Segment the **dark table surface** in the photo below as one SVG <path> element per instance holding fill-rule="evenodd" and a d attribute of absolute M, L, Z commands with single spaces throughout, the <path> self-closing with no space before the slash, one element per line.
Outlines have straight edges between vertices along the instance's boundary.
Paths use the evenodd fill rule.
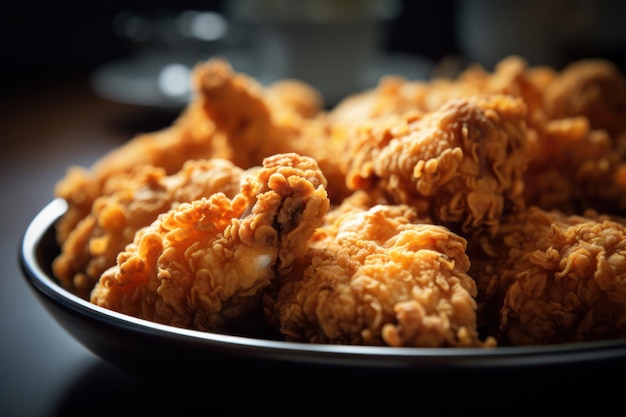
<path fill-rule="evenodd" d="M 108 150 L 123 143 L 136 132 L 155 129 L 160 124 L 170 123 L 167 119 L 151 118 L 154 113 L 127 105 L 110 102 L 92 94 L 86 82 L 78 80 L 34 87 L 6 95 L 0 103 L 0 135 L 3 149 L 0 155 L 0 185 L 2 200 L 0 211 L 0 263 L 2 270 L 0 281 L 0 415 L 8 417 L 25 417 L 73 415 L 93 415 L 95 411 L 105 416 L 112 406 L 102 401 L 111 394 L 96 394 L 108 385 L 117 390 L 132 389 L 137 380 L 114 368 L 97 357 L 68 335 L 47 313 L 37 300 L 23 278 L 17 260 L 19 242 L 27 225 L 37 212 L 53 198 L 53 188 L 70 164 L 87 166 Z M 155 124 L 146 124 L 148 114 Z M 100 404 L 92 402 L 99 397 Z"/>
<path fill-rule="evenodd" d="M 85 81 L 77 80 L 30 88 L 22 92 L 8 95 L 0 103 L 0 137 L 2 141 L 0 176 L 2 199 L 0 218 L 1 232 L 0 264 L 3 270 L 0 280 L 0 417 L 38 417 L 106 415 L 195 415 L 198 411 L 185 410 L 185 406 L 197 408 L 206 406 L 206 415 L 216 415 L 216 411 L 226 409 L 226 415 L 243 410 L 245 415 L 280 408 L 284 387 L 277 386 L 273 398 L 264 399 L 239 390 L 238 385 L 222 388 L 219 396 L 200 384 L 192 391 L 180 387 L 182 381 L 146 381 L 115 368 L 86 349 L 61 328 L 40 304 L 23 278 L 18 266 L 18 247 L 23 233 L 33 216 L 52 199 L 54 186 L 71 164 L 88 166 L 105 153 L 142 131 L 152 131 L 170 123 L 177 114 L 171 110 L 162 112 L 108 101 L 93 94 Z M 557 408 L 548 408 L 522 397 L 515 404 L 487 403 L 477 412 L 496 415 L 539 414 L 543 412 L 601 411 L 615 406 L 621 409 L 623 384 L 613 391 L 586 398 L 561 398 Z M 311 410 L 332 411 L 337 406 L 328 402 L 328 388 L 322 383 L 303 385 L 309 392 L 303 393 L 301 404 L 285 407 L 283 415 L 302 415 Z M 450 381 L 450 404 L 425 404 L 423 399 L 416 401 L 413 414 L 419 414 L 420 410 L 450 410 L 463 411 L 465 406 L 454 402 L 454 390 L 464 390 Z M 351 403 L 365 405 L 380 393 L 374 392 L 356 392 L 346 389 L 344 409 L 351 410 Z M 394 415 L 394 405 L 411 403 L 391 397 L 376 400 L 389 415 Z M 595 384 L 602 381 L 581 381 L 581 384 Z M 273 393 L 273 389 L 265 387 L 263 392 Z M 335 392 L 334 398 L 342 398 L 341 392 Z M 261 375 L 258 384 L 265 384 Z"/>

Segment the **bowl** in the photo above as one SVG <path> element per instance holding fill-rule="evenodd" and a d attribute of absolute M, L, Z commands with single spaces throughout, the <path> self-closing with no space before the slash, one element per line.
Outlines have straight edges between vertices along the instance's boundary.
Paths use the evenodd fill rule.
<path fill-rule="evenodd" d="M 144 379 L 163 378 L 176 378 L 180 381 L 199 380 L 207 384 L 228 381 L 270 396 L 291 389 L 292 395 L 321 386 L 324 391 L 340 393 L 354 392 L 393 393 L 397 400 L 415 401 L 420 395 L 434 405 L 436 401 L 448 401 L 451 395 L 459 401 L 450 404 L 492 404 L 496 401 L 518 401 L 524 395 L 537 399 L 572 399 L 576 393 L 607 395 L 608 389 L 623 390 L 626 365 L 626 339 L 534 346 L 483 348 L 402 348 L 294 343 L 254 334 L 221 334 L 183 329 L 135 318 L 96 306 L 64 289 L 51 273 L 51 262 L 60 251 L 55 239 L 55 222 L 68 209 L 63 199 L 53 199 L 33 218 L 23 235 L 19 253 L 19 262 L 25 280 L 47 312 L 75 339 L 95 354 L 123 371 Z"/>

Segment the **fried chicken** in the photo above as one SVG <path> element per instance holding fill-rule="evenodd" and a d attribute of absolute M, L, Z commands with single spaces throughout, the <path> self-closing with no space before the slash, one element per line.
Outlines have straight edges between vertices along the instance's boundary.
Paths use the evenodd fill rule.
<path fill-rule="evenodd" d="M 606 213 L 623 214 L 626 210 L 626 118 L 626 82 L 613 64 L 603 60 L 584 60 L 571 64 L 544 84 L 544 94 L 541 111 L 536 111 L 529 120 L 529 165 L 525 177 L 525 193 L 527 205 L 536 205 L 547 210 L 557 209 L 569 214 L 579 214 L 589 209 Z"/>
<path fill-rule="evenodd" d="M 327 182 L 314 159 L 293 154 L 278 154 L 264 159 L 262 167 L 244 179 L 239 193 L 231 199 L 221 192 L 181 205 L 158 217 L 153 223 L 137 232 L 133 242 L 117 257 L 117 264 L 104 272 L 91 294 L 91 301 L 96 304 L 120 312 L 161 323 L 192 329 L 219 331 L 238 317 L 245 314 L 258 302 L 261 292 L 276 276 L 290 270 L 293 260 L 322 221 L 329 207 L 329 202 L 325 188 Z"/>
<path fill-rule="evenodd" d="M 573 342 L 626 337 L 626 223 L 624 219 L 588 212 L 584 215 L 565 215 L 557 211 L 544 211 L 534 206 L 527 210 L 505 218 L 493 243 L 499 255 L 492 258 L 472 257 L 471 275 L 476 278 L 481 326 L 490 327 L 502 345 L 525 345 Z"/>
<path fill-rule="evenodd" d="M 290 137 L 286 133 L 275 141 L 262 129 L 252 132 L 251 141 L 233 140 L 233 134 L 225 138 L 224 117 L 217 120 L 221 129 L 217 131 L 213 114 L 205 110 L 213 105 L 209 102 L 215 99 L 215 104 L 234 117 L 240 115 L 238 121 L 244 124 L 254 120 L 261 120 L 266 124 L 272 119 L 292 136 L 297 136 L 302 129 L 295 127 L 319 112 L 324 103 L 318 92 L 305 84 L 296 81 L 282 80 L 264 89 L 256 82 L 240 83 L 239 88 L 254 90 L 253 95 L 258 94 L 263 97 L 257 106 L 254 101 L 238 102 L 228 95 L 207 94 L 216 91 L 201 87 L 202 82 L 196 82 L 191 100 L 172 125 L 158 131 L 138 134 L 122 145 L 104 155 L 90 168 L 75 166 L 69 168 L 64 178 L 56 184 L 55 195 L 68 201 L 68 210 L 59 223 L 57 230 L 57 238 L 60 245 L 66 240 L 70 232 L 91 210 L 93 201 L 103 193 L 103 185 L 110 176 L 126 172 L 136 165 L 151 165 L 164 168 L 167 174 L 172 174 L 180 170 L 185 161 L 196 159 L 221 158 L 230 160 L 236 165 L 245 169 L 260 165 L 264 157 L 287 151 L 291 147 L 278 147 L 282 140 Z M 236 78 L 229 65 L 219 59 L 199 64 L 194 71 L 195 80 L 202 79 L 207 82 L 206 71 L 223 72 L 226 65 L 231 82 Z M 272 148 L 265 152 L 257 153 L 256 144 L 273 144 Z M 235 130 L 245 128 L 240 124 Z M 239 75 L 236 80 L 247 77 Z M 253 123 L 251 127 L 259 126 Z"/>
<path fill-rule="evenodd" d="M 589 208 L 605 213 L 622 214 L 626 211 L 626 153 L 617 149 L 613 140 L 605 129 L 592 129 L 588 118 L 581 116 L 552 120 L 536 119 L 528 141 L 529 164 L 524 174 L 524 193 L 527 206 L 535 205 L 547 210 L 558 210 L 570 214 L 582 213 Z"/>
<path fill-rule="evenodd" d="M 548 67 L 529 67 L 521 57 L 509 56 L 497 64 L 493 73 L 489 73 L 479 66 L 473 65 L 454 79 L 440 78 L 427 81 L 413 81 L 395 76 L 384 77 L 375 89 L 347 98 L 332 110 L 329 116 L 334 124 L 355 124 L 358 120 L 375 118 L 384 115 L 399 115 L 410 111 L 426 113 L 438 110 L 447 100 L 495 94 L 503 94 L 521 98 L 528 109 L 526 113 L 529 167 L 524 178 L 526 205 L 538 205 L 548 210 L 557 209 L 575 214 L 587 209 L 623 214 L 626 209 L 626 85 L 624 77 L 615 65 L 605 60 L 589 59 L 572 63 L 560 72 Z"/>
<path fill-rule="evenodd" d="M 257 165 L 263 157 L 278 153 L 293 152 L 315 158 L 328 181 L 328 191 L 331 201 L 339 202 L 349 193 L 345 185 L 345 176 L 339 167 L 342 156 L 343 135 L 333 133 L 333 129 L 322 109 L 317 110 L 322 101 L 318 93 L 311 87 L 301 82 L 283 81 L 266 88 L 246 74 L 238 73 L 225 61 L 213 59 L 198 66 L 194 73 L 193 82 L 208 118 L 214 121 L 217 130 L 224 135 L 230 147 L 235 150 L 231 158 L 235 164 L 244 168 Z M 293 98 L 297 94 L 301 99 Z"/>
<path fill-rule="evenodd" d="M 517 56 L 511 56 L 502 60 L 496 67 L 494 72 L 490 73 L 478 65 L 473 65 L 454 78 L 434 78 L 428 81 L 418 80 L 409 80 L 400 76 L 390 75 L 382 77 L 375 88 L 346 97 L 331 110 L 329 116 L 334 124 L 352 124 L 363 119 L 371 119 L 387 115 L 399 115 L 412 111 L 431 112 L 436 110 L 449 100 L 485 95 L 499 94 L 520 97 L 526 104 L 529 114 L 542 107 L 542 89 L 553 79 L 554 70 L 546 68 L 529 68 L 525 60 Z"/>
<path fill-rule="evenodd" d="M 191 159 L 205 159 L 213 157 L 229 157 L 228 150 L 215 134 L 214 125 L 204 114 L 194 101 L 192 102 L 170 126 L 155 132 L 138 134 L 119 147 L 113 149 L 99 159 L 89 168 L 74 166 L 69 167 L 65 176 L 56 184 L 55 195 L 68 201 L 68 209 L 57 225 L 57 240 L 61 244 L 67 239 L 70 233 L 85 216 L 91 211 L 94 200 L 102 194 L 104 184 L 111 176 L 126 172 L 139 165 L 151 165 L 163 168 L 167 174 L 172 174 L 180 170 L 185 162 Z"/>
<path fill-rule="evenodd" d="M 214 158 L 209 160 L 188 160 L 180 171 L 168 176 L 164 168 L 147 165 L 140 165 L 128 172 L 113 175 L 104 183 L 102 195 L 95 199 L 90 213 L 82 219 L 70 233 L 61 247 L 61 253 L 53 260 L 52 267 L 53 271 L 64 287 L 84 298 L 89 298 L 90 292 L 104 270 L 114 265 L 117 255 L 132 241 L 136 231 L 154 221 L 158 215 L 184 202 L 190 202 L 220 192 L 230 199 L 238 193 L 244 170 L 223 159 Z"/>
<path fill-rule="evenodd" d="M 279 278 L 273 291 L 268 292 L 264 301 L 266 317 L 277 326 L 287 341 L 301 342 L 406 347 L 463 347 L 494 346 L 496 340 L 481 341 L 476 330 L 476 283 L 466 273 L 470 264 L 465 251 L 467 241 L 441 226 L 421 222 L 415 210 L 405 205 L 376 204 L 363 192 L 357 192 L 328 214 L 325 223 L 312 237 L 307 253 L 296 261 L 293 271 Z"/>
<path fill-rule="evenodd" d="M 273 325 L 288 342 L 434 347 L 480 347 L 556 343 L 626 337 L 626 220 L 617 216 L 626 214 L 626 84 L 617 67 L 604 60 L 583 60 L 558 71 L 548 67 L 529 67 L 523 58 L 510 55 L 489 72 L 475 64 L 454 77 L 423 81 L 388 75 L 375 88 L 347 97 L 329 110 L 316 88 L 296 80 L 281 80 L 267 87 L 218 58 L 199 63 L 192 74 L 193 99 L 171 126 L 160 131 L 140 134 L 102 157 L 91 168 L 71 167 L 54 191 L 70 206 L 55 229 L 61 252 L 52 265 L 55 274 L 67 289 L 104 307 L 160 323 L 199 330 L 223 331 L 252 312 Z"/>
<path fill-rule="evenodd" d="M 617 136 L 626 132 L 626 78 L 620 72 L 617 66 L 607 60 L 599 59 L 587 59 L 571 63 L 563 69 L 547 87 L 544 95 L 543 106 L 549 119 L 554 120 L 577 116 L 584 116 L 588 121 L 592 129 L 601 129 L 613 136 Z"/>
<path fill-rule="evenodd" d="M 409 112 L 400 117 L 388 116 L 359 125 L 347 139 L 347 148 L 351 157 L 346 159 L 347 185 L 352 190 L 383 190 L 391 202 L 406 204 L 416 207 L 418 212 L 427 214 L 434 221 L 459 232 L 490 232 L 497 229 L 500 215 L 521 209 L 524 205 L 522 174 L 526 168 L 526 107 L 521 99 L 502 95 L 450 100 L 435 112 L 414 114 Z"/>

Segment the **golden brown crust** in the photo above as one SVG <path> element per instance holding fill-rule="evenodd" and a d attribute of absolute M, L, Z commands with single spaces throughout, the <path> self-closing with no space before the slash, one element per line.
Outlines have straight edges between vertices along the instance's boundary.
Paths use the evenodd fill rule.
<path fill-rule="evenodd" d="M 478 285 L 480 303 L 483 309 L 483 321 L 497 320 L 498 338 L 503 344 L 519 345 L 557 343 L 626 337 L 626 224 L 623 219 L 611 218 L 590 212 L 585 215 L 565 215 L 556 211 L 548 212 L 534 206 L 523 212 L 505 219 L 496 239 L 499 255 L 485 262 L 476 262 L 472 269 Z"/>
<path fill-rule="evenodd" d="M 67 213 L 58 221 L 57 238 L 63 249 L 54 266 L 56 275 L 71 290 L 84 295 L 99 277 L 101 283 L 92 295 L 97 302 L 134 315 L 184 327 L 215 330 L 256 307 L 265 293 L 265 317 L 280 328 L 287 340 L 400 346 L 494 346 L 496 337 L 501 344 L 549 343 L 624 336 L 623 246 L 623 219 L 611 216 L 626 213 L 626 87 L 617 67 L 603 60 L 583 60 L 560 71 L 547 67 L 530 67 L 518 56 L 504 58 L 491 73 L 474 64 L 454 78 L 411 80 L 392 75 L 382 78 L 376 87 L 349 97 L 327 112 L 317 90 L 296 80 L 283 80 L 266 87 L 217 58 L 197 65 L 193 74 L 194 98 L 176 121 L 164 130 L 139 135 L 100 159 L 90 169 L 71 167 L 55 191 L 70 204 Z M 219 161 L 230 164 L 221 180 L 200 175 L 174 180 L 192 165 Z M 238 185 L 239 175 L 249 179 Z"/>
<path fill-rule="evenodd" d="M 279 82 L 264 89 L 257 81 L 247 75 L 235 72 L 229 64 L 223 61 L 211 60 L 197 68 L 194 77 L 194 82 L 199 93 L 198 99 L 202 104 L 208 118 L 214 121 L 218 130 L 224 135 L 229 146 L 233 149 L 232 160 L 237 166 L 246 167 L 258 165 L 262 158 L 279 153 L 293 152 L 315 158 L 329 183 L 329 195 L 332 200 L 338 202 L 348 194 L 339 164 L 341 157 L 342 136 L 335 134 L 324 112 L 321 111 L 319 93 L 306 84 L 292 80 Z M 293 94 L 305 94 L 298 100 L 294 99 Z"/>
<path fill-rule="evenodd" d="M 470 262 L 465 253 L 466 241 L 441 226 L 420 222 L 414 210 L 404 205 L 377 204 L 371 207 L 363 207 L 364 199 L 346 199 L 343 204 L 330 212 L 325 223 L 311 239 L 308 251 L 299 261 L 291 274 L 280 277 L 274 292 L 267 293 L 264 304 L 267 318 L 277 325 L 286 340 L 298 342 L 426 347 L 495 346 L 495 339 L 481 341 L 476 329 L 475 281 L 466 274 Z"/>
<path fill-rule="evenodd" d="M 117 254 L 125 248 L 133 239 L 136 232 L 156 219 L 158 215 L 181 203 L 191 201 L 220 192 L 231 198 L 238 192 L 244 171 L 227 160 L 221 159 L 187 161 L 179 172 L 168 176 L 163 168 L 146 165 L 138 166 L 127 172 L 110 176 L 103 186 L 102 195 L 95 198 L 90 212 L 70 232 L 61 246 L 61 252 L 54 260 L 52 265 L 54 273 L 64 286 L 84 298 L 88 298 L 91 290 L 104 270 L 114 265 Z"/>
<path fill-rule="evenodd" d="M 426 213 L 436 222 L 466 233 L 497 228 L 499 217 L 504 213 L 520 209 L 524 205 L 522 176 L 527 164 L 525 149 L 526 140 L 526 107 L 521 99 L 505 96 L 476 97 L 450 100 L 437 111 L 424 114 L 407 113 L 401 117 L 388 117 L 357 128 L 346 143 L 352 156 L 347 162 L 347 183 L 349 188 L 366 190 L 383 189 L 392 202 L 412 205 L 422 213 Z"/>
<path fill-rule="evenodd" d="M 547 87 L 543 103 L 546 113 L 550 119 L 561 119 L 570 117 L 583 116 L 587 119 L 592 129 L 602 129 L 613 135 L 618 135 L 624 133 L 626 128 L 626 80 L 617 67 L 609 61 L 598 59 L 587 59 L 569 64 Z"/>
<path fill-rule="evenodd" d="M 325 189 L 326 181 L 314 160 L 293 154 L 285 154 L 267 158 L 262 168 L 245 178 L 239 193 L 232 199 L 220 193 L 182 204 L 161 215 L 150 225 L 138 231 L 133 242 L 118 256 L 116 265 L 104 272 L 91 294 L 91 301 L 98 305 L 138 317 L 175 326 L 206 330 L 220 330 L 231 320 L 247 312 L 256 302 L 258 292 L 269 284 L 276 274 L 289 269 L 299 246 L 303 245 L 323 219 L 329 204 Z"/>

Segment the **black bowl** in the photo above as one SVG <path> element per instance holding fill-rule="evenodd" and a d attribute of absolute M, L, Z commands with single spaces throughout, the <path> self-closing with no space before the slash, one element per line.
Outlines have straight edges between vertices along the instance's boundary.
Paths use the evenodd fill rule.
<path fill-rule="evenodd" d="M 19 260 L 25 279 L 45 308 L 68 333 L 98 356 L 126 372 L 147 380 L 157 378 L 176 378 L 181 381 L 200 380 L 207 384 L 217 381 L 231 381 L 244 389 L 269 395 L 291 391 L 291 395 L 312 389 L 310 384 L 341 397 L 350 392 L 370 392 L 375 396 L 393 394 L 397 401 L 415 401 L 428 400 L 428 404 L 473 405 L 515 401 L 519 403 L 521 398 L 541 400 L 573 401 L 577 398 L 597 398 L 608 395 L 613 390 L 623 390 L 626 367 L 626 339 L 538 346 L 483 348 L 404 348 L 302 344 L 255 336 L 220 334 L 182 329 L 135 318 L 99 307 L 68 292 L 58 284 L 51 271 L 51 262 L 60 251 L 55 239 L 55 222 L 66 210 L 66 201 L 55 199 L 42 209 L 25 231 L 20 249 Z"/>

